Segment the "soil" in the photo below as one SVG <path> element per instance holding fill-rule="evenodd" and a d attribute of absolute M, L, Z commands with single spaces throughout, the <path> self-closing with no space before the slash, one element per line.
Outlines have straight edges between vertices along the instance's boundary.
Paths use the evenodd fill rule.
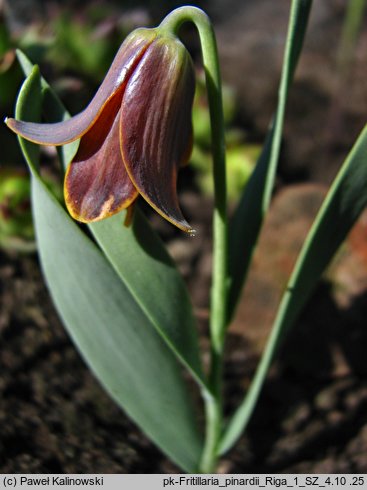
<path fill-rule="evenodd" d="M 179 471 L 140 431 L 107 396 L 86 367 L 63 329 L 44 284 L 36 255 L 25 255 L 0 251 L 0 472 L 5 473 L 170 473 Z M 219 471 L 233 473 L 367 473 L 367 336 L 366 324 L 367 304 L 367 216 L 363 215 L 292 330 L 269 374 L 254 415 L 244 436 L 220 464 Z M 274 204 L 261 237 L 249 279 L 228 337 L 226 360 L 226 413 L 231 413 L 242 399 L 257 366 L 281 292 L 300 246 L 330 180 L 365 122 L 366 106 L 365 78 L 367 31 L 362 32 L 350 78 L 337 87 L 334 82 L 335 59 L 329 52 L 339 38 L 343 1 L 333 0 L 324 5 L 315 1 L 308 39 L 291 98 Z M 239 100 L 238 124 L 248 128 L 249 138 L 262 139 L 275 104 L 288 7 L 288 1 L 275 14 L 273 1 L 227 3 L 236 6 L 236 15 L 224 15 L 223 0 L 216 0 L 207 4 L 217 24 L 218 43 L 223 67 L 223 78 L 236 89 Z M 211 268 L 210 221 L 212 203 L 210 199 L 199 195 L 190 181 L 179 198 L 186 214 L 198 234 L 195 239 L 186 240 L 156 215 L 151 220 L 165 240 L 188 284 L 197 315 L 204 350 L 207 345 L 208 296 Z M 348 85 L 348 98 L 339 98 L 342 84 Z"/>
<path fill-rule="evenodd" d="M 178 471 L 107 396 L 86 367 L 65 333 L 44 285 L 36 255 L 22 256 L 3 253 L 0 258 L 0 331 L 2 346 L 0 352 L 0 421 L 1 427 L 0 450 L 0 472 L 79 473 L 165 473 Z M 320 285 L 285 344 L 269 376 L 249 428 L 232 452 L 225 456 L 218 471 L 233 473 L 339 473 L 364 473 L 367 469 L 367 366 L 365 359 L 367 336 L 365 328 L 366 294 L 344 284 L 350 294 L 344 293 L 344 307 L 339 307 L 330 280 Z M 237 406 L 252 377 L 267 333 L 268 325 L 276 304 L 268 293 L 269 285 L 261 285 L 261 238 L 255 268 L 251 274 L 248 289 L 255 288 L 248 310 L 241 305 L 228 338 L 226 366 L 226 412 L 230 412 Z M 189 192 L 182 196 L 186 214 L 200 220 L 198 243 L 191 239 L 184 242 L 157 216 L 153 220 L 168 239 L 168 245 L 187 281 L 193 297 L 203 339 L 206 333 L 208 299 L 207 295 L 210 272 L 210 242 L 207 234 L 210 221 L 210 201 L 202 206 L 199 218 L 197 214 L 199 196 Z M 309 202 L 313 203 L 321 190 L 308 186 L 280 193 L 273 208 L 277 211 L 274 219 L 279 225 L 279 213 L 294 195 L 308 195 Z M 349 250 L 333 268 L 333 277 L 339 277 L 343 269 L 353 270 Z M 267 223 L 265 234 L 266 244 L 273 237 Z M 258 329 L 255 320 L 265 309 L 268 313 L 257 322 L 263 327 Z M 278 270 L 284 270 L 284 262 L 277 256 Z"/>

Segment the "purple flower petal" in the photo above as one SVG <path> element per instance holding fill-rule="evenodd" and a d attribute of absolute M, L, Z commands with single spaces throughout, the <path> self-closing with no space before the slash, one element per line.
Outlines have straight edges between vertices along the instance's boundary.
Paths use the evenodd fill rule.
<path fill-rule="evenodd" d="M 5 121 L 9 128 L 21 136 L 35 143 L 46 145 L 62 145 L 73 141 L 79 138 L 88 131 L 98 118 L 108 101 L 117 93 L 123 91 L 129 78 L 139 63 L 148 47 L 157 35 L 154 29 L 138 29 L 129 35 L 120 48 L 104 80 L 91 102 L 85 110 L 73 117 L 63 122 L 47 124 L 20 121 L 12 118 L 7 118 Z"/>
<path fill-rule="evenodd" d="M 189 158 L 192 144 L 192 133 L 191 114 L 194 91 L 194 72 L 191 59 L 187 51 L 180 41 L 172 38 L 165 37 L 156 39 L 149 47 L 130 78 L 122 98 L 121 115 L 121 128 L 120 132 L 122 156 L 131 179 L 141 195 L 159 213 L 182 230 L 189 232 L 193 231 L 183 216 L 179 207 L 176 188 L 178 168 Z"/>
<path fill-rule="evenodd" d="M 121 157 L 119 138 L 120 101 L 121 97 L 117 95 L 105 105 L 103 112 L 91 129 L 82 138 L 77 153 L 67 170 L 64 187 L 65 200 L 69 212 L 76 220 L 84 222 L 92 222 L 106 218 L 131 205 L 138 195 L 137 191 L 129 178 Z"/>

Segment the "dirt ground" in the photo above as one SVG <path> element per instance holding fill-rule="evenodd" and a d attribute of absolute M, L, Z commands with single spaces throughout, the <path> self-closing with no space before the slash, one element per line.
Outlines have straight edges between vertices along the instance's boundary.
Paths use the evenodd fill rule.
<path fill-rule="evenodd" d="M 105 473 L 162 473 L 179 471 L 141 433 L 106 395 L 88 370 L 63 330 L 43 282 L 36 256 L 2 255 L 0 259 L 0 392 L 0 468 L 0 472 Z M 365 292 L 356 293 L 363 287 L 363 280 L 357 289 L 344 282 L 344 294 L 335 296 L 331 280 L 321 283 L 283 348 L 271 372 L 248 430 L 231 453 L 225 456 L 218 471 L 234 473 L 274 472 L 279 473 L 364 473 L 367 469 L 367 366 L 365 359 L 367 340 L 365 321 L 367 305 Z M 252 297 L 248 308 L 240 307 L 228 339 L 226 369 L 226 411 L 231 411 L 239 402 L 254 372 L 276 302 L 275 283 L 279 281 L 279 273 L 272 286 L 261 272 L 262 267 L 269 267 L 260 258 L 264 239 L 261 240 L 255 264 L 243 302 Z M 201 330 L 205 336 L 208 300 L 207 295 L 210 270 L 210 244 L 207 233 L 210 220 L 210 207 L 207 201 L 207 213 L 202 212 L 199 241 L 182 242 L 176 234 L 169 239 L 169 247 L 187 280 L 193 296 Z M 345 252 L 333 269 L 333 277 L 340 279 L 355 267 L 350 251 Z M 182 196 L 188 214 L 196 213 L 199 196 L 189 193 Z M 168 238 L 171 231 L 158 218 L 154 219 Z M 266 225 L 265 242 L 272 241 L 271 226 Z M 281 196 L 274 206 L 278 216 L 284 200 Z M 284 271 L 284 263 L 277 256 L 274 261 L 283 266 L 272 270 Z M 297 190 L 298 196 L 311 191 L 307 188 Z M 311 195 L 318 194 L 312 186 Z"/>
<path fill-rule="evenodd" d="M 64 331 L 44 284 L 36 255 L 0 252 L 0 472 L 57 473 L 163 473 L 178 471 L 107 396 L 88 370 Z M 246 433 L 232 451 L 223 458 L 218 471 L 233 473 L 367 473 L 367 234 L 367 216 L 363 215 L 287 339 L 269 375 L 256 410 Z M 367 31 L 362 32 L 348 80 L 335 83 L 335 46 L 339 37 L 344 1 L 334 0 L 314 3 L 310 32 L 290 100 L 273 208 L 261 237 L 249 279 L 228 337 L 226 363 L 226 413 L 233 412 L 248 387 L 262 351 L 281 292 L 303 239 L 331 179 L 366 120 L 367 102 L 365 78 Z M 223 15 L 223 0 L 215 0 L 210 5 L 216 25 L 224 78 L 237 91 L 239 110 L 237 123 L 247 129 L 250 138 L 261 141 L 274 108 L 289 4 L 285 1 L 277 12 L 272 1 L 244 2 L 235 15 Z M 183 187 L 180 199 L 186 215 L 198 233 L 196 239 L 184 240 L 157 216 L 152 219 L 188 283 L 198 319 L 204 348 L 206 344 L 209 284 L 211 265 L 210 224 L 211 200 L 198 195 L 188 177 L 189 184 Z"/>

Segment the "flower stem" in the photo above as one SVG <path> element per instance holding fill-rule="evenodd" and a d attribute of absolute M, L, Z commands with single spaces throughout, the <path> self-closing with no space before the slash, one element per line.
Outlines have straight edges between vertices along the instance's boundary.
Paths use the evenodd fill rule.
<path fill-rule="evenodd" d="M 206 436 L 200 470 L 205 473 L 214 471 L 217 463 L 217 451 L 222 429 L 222 387 L 223 355 L 227 317 L 228 274 L 227 267 L 228 256 L 227 245 L 228 238 L 225 157 L 224 123 L 222 99 L 221 80 L 216 42 L 214 33 L 210 20 L 203 11 L 195 7 L 188 6 L 179 8 L 170 13 L 161 23 L 160 28 L 176 34 L 183 23 L 189 21 L 194 23 L 198 31 L 201 43 L 203 62 L 205 73 L 211 124 L 211 135 L 213 162 L 213 173 L 215 197 L 213 221 L 213 275 L 212 279 L 210 329 L 211 343 L 211 364 L 209 378 L 211 395 L 204 394 L 206 414 Z"/>

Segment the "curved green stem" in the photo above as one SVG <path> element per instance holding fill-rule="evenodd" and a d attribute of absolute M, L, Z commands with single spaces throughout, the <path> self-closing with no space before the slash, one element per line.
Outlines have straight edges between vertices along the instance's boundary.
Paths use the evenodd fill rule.
<path fill-rule="evenodd" d="M 221 395 L 223 352 L 227 319 L 228 274 L 227 269 L 228 254 L 227 249 L 227 208 L 226 185 L 225 156 L 224 125 L 221 84 L 221 80 L 215 35 L 210 20 L 203 11 L 195 7 L 188 6 L 176 9 L 167 16 L 160 25 L 160 29 L 177 35 L 180 26 L 185 22 L 189 21 L 194 23 L 198 31 L 201 43 L 203 62 L 205 73 L 211 124 L 211 132 L 213 163 L 213 172 L 215 196 L 215 204 L 213 220 L 213 271 L 211 297 L 211 316 L 210 321 L 211 343 L 211 359 L 210 384 L 212 395 L 204 394 L 206 409 L 206 437 L 200 471 L 205 472 L 213 472 L 216 466 L 218 446 L 222 427 L 222 404 Z"/>

